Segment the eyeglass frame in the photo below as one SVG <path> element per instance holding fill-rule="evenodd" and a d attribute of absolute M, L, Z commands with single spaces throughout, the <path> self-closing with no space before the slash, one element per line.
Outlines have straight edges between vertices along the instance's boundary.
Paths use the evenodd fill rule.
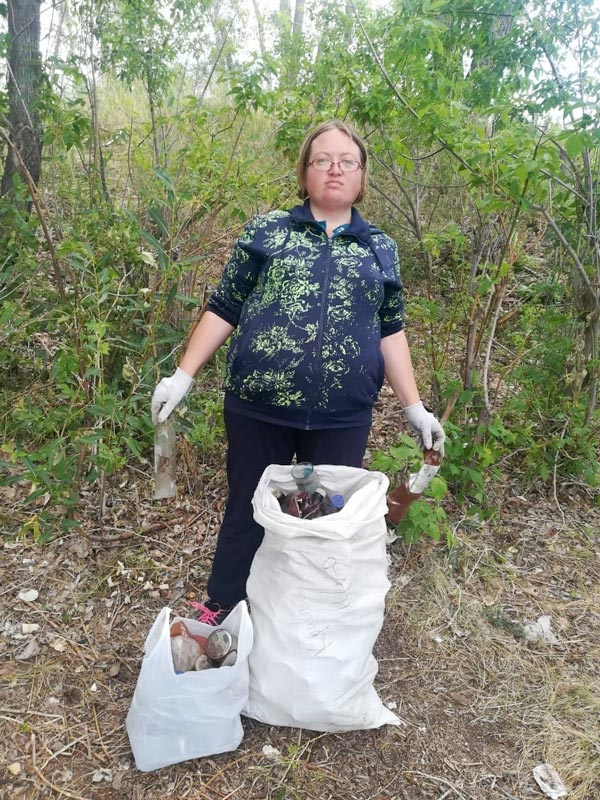
<path fill-rule="evenodd" d="M 337 130 L 348 136 L 358 147 L 360 152 L 362 165 L 361 178 L 361 187 L 354 203 L 360 203 L 366 196 L 368 184 L 369 162 L 367 149 L 365 143 L 352 126 L 347 123 L 337 120 L 330 120 L 319 125 L 308 133 L 300 149 L 296 164 L 296 177 L 298 189 L 298 197 L 302 200 L 307 199 L 306 182 L 307 163 L 314 140 L 322 133 L 332 130 Z"/>
<path fill-rule="evenodd" d="M 346 173 L 353 174 L 365 168 L 361 162 L 354 159 L 342 159 L 339 161 L 335 161 L 331 159 L 320 157 L 307 162 L 306 166 L 314 169 L 319 172 L 329 172 L 333 166 L 337 166 L 342 173 Z M 351 162 L 357 166 L 353 169 L 343 169 L 341 165 L 345 162 Z M 328 162 L 328 166 L 324 169 L 314 166 L 316 161 Z"/>

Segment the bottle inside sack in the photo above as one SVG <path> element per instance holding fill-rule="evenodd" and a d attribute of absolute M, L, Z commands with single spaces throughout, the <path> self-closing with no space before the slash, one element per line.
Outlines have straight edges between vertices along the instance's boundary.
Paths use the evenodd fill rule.
<path fill-rule="evenodd" d="M 387 495 L 388 514 L 387 519 L 392 525 L 398 525 L 405 516 L 411 503 L 418 499 L 425 491 L 433 478 L 439 470 L 441 457 L 439 452 L 432 449 L 424 450 L 423 463 L 419 471 L 410 475 Z"/>
<path fill-rule="evenodd" d="M 297 490 L 289 494 L 278 491 L 277 495 L 282 511 L 295 517 L 305 519 L 314 519 L 341 511 L 344 505 L 344 498 L 340 493 L 329 494 L 322 485 L 313 464 L 306 462 L 300 462 L 292 467 L 292 476 L 297 486 Z"/>

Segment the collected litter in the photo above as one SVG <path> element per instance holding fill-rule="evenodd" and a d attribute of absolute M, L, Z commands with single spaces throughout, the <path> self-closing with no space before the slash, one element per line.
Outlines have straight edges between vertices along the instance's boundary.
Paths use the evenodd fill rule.
<path fill-rule="evenodd" d="M 296 490 L 289 493 L 284 492 L 280 487 L 273 490 L 283 512 L 295 517 L 303 519 L 314 519 L 336 513 L 344 507 L 345 500 L 341 493 L 328 493 L 322 485 L 320 481 L 314 466 L 309 462 L 301 462 L 293 466 L 291 474 L 296 484 Z"/>
<path fill-rule="evenodd" d="M 207 637 L 191 633 L 183 621 L 177 621 L 170 626 L 170 642 L 174 669 L 177 674 L 193 671 L 198 671 L 225 666 L 233 666 L 237 658 L 237 638 L 225 629 L 216 629 Z"/>
<path fill-rule="evenodd" d="M 338 492 L 346 499 L 342 511 L 315 519 L 300 519 L 283 513 L 272 492 L 275 486 L 292 493 L 296 484 L 291 465 L 271 465 L 265 469 L 253 497 L 254 519 L 266 532 L 253 561 L 246 589 L 256 636 L 249 658 L 250 678 L 249 697 L 243 714 L 267 724 L 322 731 L 350 731 L 402 724 L 396 714 L 381 702 L 374 685 L 378 664 L 372 651 L 383 623 L 386 593 L 389 588 L 386 547 L 386 493 L 390 482 L 383 473 L 336 465 L 319 464 L 316 468 L 320 480 L 327 490 Z"/>
<path fill-rule="evenodd" d="M 549 764 L 543 764 L 536 766 L 533 770 L 533 776 L 543 793 L 552 800 L 559 800 L 562 798 L 567 797 L 568 793 L 566 787 L 555 768 Z"/>
<path fill-rule="evenodd" d="M 248 657 L 253 641 L 253 629 L 245 600 L 236 605 L 220 628 L 215 628 L 193 619 L 171 618 L 171 609 L 165 606 L 157 616 L 144 642 L 144 655 L 126 721 L 127 731 L 137 769 L 146 772 L 189 760 L 234 750 L 239 746 L 244 734 L 240 714 L 248 699 L 249 682 Z M 199 670 L 193 669 L 181 674 L 175 672 L 172 655 L 172 641 L 185 632 L 178 622 L 183 623 L 197 645 L 214 633 L 226 629 L 237 643 L 235 663 L 227 668 Z"/>

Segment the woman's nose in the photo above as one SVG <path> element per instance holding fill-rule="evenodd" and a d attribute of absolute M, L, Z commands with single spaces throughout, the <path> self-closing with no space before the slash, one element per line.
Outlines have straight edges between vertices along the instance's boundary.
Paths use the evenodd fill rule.
<path fill-rule="evenodd" d="M 341 173 L 342 171 L 339 162 L 332 161 L 330 167 L 329 172 L 333 172 L 335 174 Z"/>

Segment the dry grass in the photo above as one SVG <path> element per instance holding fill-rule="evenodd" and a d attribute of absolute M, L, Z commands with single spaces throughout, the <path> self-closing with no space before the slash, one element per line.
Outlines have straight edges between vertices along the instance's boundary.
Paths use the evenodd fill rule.
<path fill-rule="evenodd" d="M 597 511 L 559 513 L 547 504 L 508 507 L 493 525 L 455 521 L 457 545 L 451 554 L 435 544 L 405 547 L 397 541 L 390 547 L 390 589 L 384 628 L 376 647 L 380 670 L 375 684 L 384 702 L 394 705 L 405 726 L 340 735 L 271 727 L 245 719 L 245 738 L 239 750 L 141 775 L 133 765 L 124 723 L 139 668 L 141 648 L 149 625 L 164 604 L 183 611 L 185 599 L 200 591 L 209 565 L 222 502 L 217 482 L 198 499 L 165 506 L 120 496 L 121 510 L 111 531 L 101 533 L 85 522 L 79 532 L 42 548 L 28 540 L 10 541 L 1 552 L 3 581 L 0 649 L 2 756 L 1 797 L 158 800 L 165 798 L 271 800 L 385 800 L 437 800 L 541 797 L 530 772 L 537 763 L 552 762 L 568 786 L 570 800 L 598 800 L 600 792 L 600 521 Z M 524 625 L 547 613 L 560 644 L 524 641 Z M 17 599 L 18 591 L 32 586 L 41 594 L 32 604 Z M 24 661 L 16 659 L 34 640 L 40 651 Z M 279 754 L 265 755 L 264 745 L 275 747 Z M 40 625 L 35 632 L 22 625 Z"/>

